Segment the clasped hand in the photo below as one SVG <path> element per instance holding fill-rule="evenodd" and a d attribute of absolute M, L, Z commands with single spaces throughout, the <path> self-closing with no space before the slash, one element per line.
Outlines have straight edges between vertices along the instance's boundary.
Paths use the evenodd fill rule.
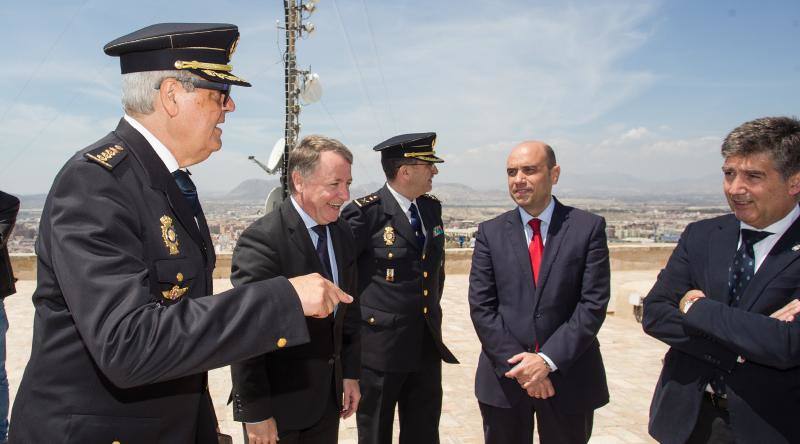
<path fill-rule="evenodd" d="M 555 391 L 549 376 L 550 370 L 542 357 L 535 353 L 524 352 L 516 355 L 508 359 L 508 363 L 514 365 L 512 369 L 505 373 L 506 378 L 515 379 L 523 389 L 527 392 L 528 396 L 539 399 L 546 399 L 555 395 Z"/>

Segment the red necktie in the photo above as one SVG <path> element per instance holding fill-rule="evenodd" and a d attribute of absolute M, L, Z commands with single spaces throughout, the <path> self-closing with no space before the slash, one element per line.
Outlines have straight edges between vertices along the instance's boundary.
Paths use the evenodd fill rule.
<path fill-rule="evenodd" d="M 528 223 L 532 230 L 533 234 L 528 249 L 535 283 L 538 283 L 541 260 L 542 260 L 544 244 L 541 234 L 541 220 L 537 218 L 533 218 Z"/>

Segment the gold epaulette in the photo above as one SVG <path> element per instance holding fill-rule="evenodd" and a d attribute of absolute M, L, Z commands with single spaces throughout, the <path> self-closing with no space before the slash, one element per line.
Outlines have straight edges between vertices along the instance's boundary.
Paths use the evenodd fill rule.
<path fill-rule="evenodd" d="M 118 144 L 108 144 L 95 149 L 84 154 L 87 159 L 102 166 L 110 171 L 120 163 L 127 155 L 127 150 Z"/>
<path fill-rule="evenodd" d="M 359 207 L 364 207 L 376 203 L 380 200 L 380 196 L 374 193 L 354 200 L 354 201 Z"/>
<path fill-rule="evenodd" d="M 425 197 L 435 201 L 441 203 L 441 200 L 434 195 L 432 194 L 424 194 L 420 197 Z"/>

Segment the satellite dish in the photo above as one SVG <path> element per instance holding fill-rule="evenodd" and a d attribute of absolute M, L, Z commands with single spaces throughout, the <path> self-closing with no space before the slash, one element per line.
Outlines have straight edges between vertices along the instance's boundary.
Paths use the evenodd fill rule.
<path fill-rule="evenodd" d="M 274 173 L 280 165 L 282 159 L 284 154 L 285 144 L 285 138 L 281 138 L 276 141 L 271 152 L 267 163 L 267 167 L 271 173 Z"/>
<path fill-rule="evenodd" d="M 283 200 L 282 195 L 282 187 L 274 187 L 270 192 L 265 202 L 264 214 L 268 214 L 276 208 L 281 204 Z"/>
<path fill-rule="evenodd" d="M 314 73 L 307 73 L 303 78 L 303 82 L 300 93 L 300 97 L 307 105 L 319 101 L 322 95 L 322 89 L 318 74 Z"/>

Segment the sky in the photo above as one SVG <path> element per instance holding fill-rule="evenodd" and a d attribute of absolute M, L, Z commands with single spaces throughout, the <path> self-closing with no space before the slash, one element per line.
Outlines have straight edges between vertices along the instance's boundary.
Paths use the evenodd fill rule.
<path fill-rule="evenodd" d="M 319 73 L 323 90 L 322 101 L 301 108 L 301 136 L 316 133 L 339 139 L 354 152 L 353 182 L 365 184 L 384 180 L 373 146 L 395 134 L 434 131 L 438 134 L 436 153 L 445 160 L 435 181 L 461 183 L 477 189 L 503 189 L 505 157 L 515 144 L 528 139 L 544 140 L 554 147 L 563 176 L 580 175 L 590 189 L 592 176 L 614 176 L 661 181 L 720 175 L 719 143 L 729 131 L 745 121 L 768 115 L 799 115 L 800 93 L 800 1 L 702 1 L 692 0 L 528 1 L 321 0 L 308 19 L 317 31 L 297 42 L 298 66 Z M 253 88 L 233 88 L 236 110 L 225 119 L 222 150 L 191 170 L 199 190 L 227 191 L 249 178 L 271 178 L 246 158 L 252 154 L 264 162 L 276 140 L 283 136 L 283 31 L 275 27 L 284 20 L 281 0 L 183 1 L 32 0 L 17 3 L 0 14 L 0 28 L 6 43 L 0 90 L 0 189 L 20 195 L 46 193 L 59 169 L 72 154 L 109 133 L 121 118 L 119 61 L 102 53 L 103 44 L 150 24 L 164 22 L 217 22 L 238 24 L 242 36 L 232 63 L 235 73 L 253 83 Z"/>

